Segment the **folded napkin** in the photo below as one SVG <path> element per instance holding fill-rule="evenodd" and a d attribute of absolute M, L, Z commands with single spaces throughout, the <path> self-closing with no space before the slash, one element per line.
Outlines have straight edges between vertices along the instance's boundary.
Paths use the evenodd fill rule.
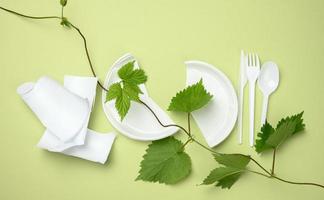
<path fill-rule="evenodd" d="M 100 134 L 87 128 L 89 121 L 92 108 L 94 103 L 96 92 L 97 79 L 92 77 L 64 76 L 64 87 L 54 80 L 48 77 L 42 77 L 35 83 L 30 82 L 25 83 L 18 87 L 17 92 L 36 115 L 44 126 L 47 127 L 37 146 L 44 149 L 54 152 L 60 152 L 64 154 L 73 156 L 100 163 L 105 163 L 107 159 L 115 137 L 114 133 L 104 134 Z"/>

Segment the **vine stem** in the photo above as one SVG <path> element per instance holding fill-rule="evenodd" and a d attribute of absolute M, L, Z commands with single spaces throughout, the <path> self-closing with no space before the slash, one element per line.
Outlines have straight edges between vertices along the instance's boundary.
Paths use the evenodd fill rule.
<path fill-rule="evenodd" d="M 195 139 L 191 136 L 190 123 L 190 113 L 188 113 L 188 131 L 183 127 L 179 125 L 175 124 L 166 124 L 168 125 L 163 124 L 153 110 L 144 102 L 140 100 L 140 104 L 141 103 L 151 112 L 162 127 L 177 127 L 186 133 L 189 137 L 184 146 L 186 145 L 191 141 L 193 141 L 205 149 L 215 154 L 220 154 L 220 153 L 213 150 L 204 145 Z M 324 188 L 324 185 L 319 184 L 315 183 L 305 182 L 299 182 L 289 181 L 278 177 L 274 175 L 273 174 L 274 170 L 275 156 L 275 150 L 274 152 L 273 167 L 271 173 L 263 167 L 263 166 L 250 156 L 247 157 L 251 158 L 249 159 L 259 166 L 262 170 L 268 174 L 269 174 L 269 176 L 265 174 L 258 172 L 250 170 L 248 170 L 249 172 L 264 176 L 268 178 L 274 178 L 280 181 L 291 184 L 302 185 L 306 185 L 317 186 L 323 188 Z M 61 13 L 61 17 L 55 16 L 33 16 L 22 14 L 12 10 L 0 6 L 0 9 L 13 14 L 26 18 L 39 20 L 40 19 L 57 19 L 62 20 L 64 16 L 63 15 L 63 9 L 62 7 Z M 84 47 L 89 65 L 93 76 L 97 77 L 96 73 L 95 73 L 89 53 L 88 47 L 87 45 L 87 41 L 84 35 L 79 28 L 70 22 L 69 22 L 72 28 L 76 30 L 82 39 L 84 44 Z M 98 79 L 98 84 L 103 90 L 108 91 L 100 82 Z M 248 155 L 240 154 L 239 155 L 247 156 Z"/>
<path fill-rule="evenodd" d="M 273 151 L 272 167 L 271 170 L 271 175 L 274 175 L 275 166 L 276 152 L 276 148 L 274 148 Z"/>
<path fill-rule="evenodd" d="M 39 20 L 44 19 L 57 19 L 62 20 L 64 16 L 63 15 L 63 8 L 62 6 L 61 15 L 62 15 L 61 17 L 57 16 L 33 16 L 22 14 L 12 10 L 0 6 L 0 9 L 18 16 L 25 17 L 23 18 L 35 19 Z M 73 29 L 77 31 L 78 35 L 79 34 L 83 41 L 84 47 L 86 54 L 87 59 L 93 76 L 96 77 L 98 77 L 95 72 L 89 53 L 87 42 L 87 41 L 84 35 L 78 27 L 73 24 L 69 21 L 70 24 Z M 108 91 L 98 79 L 98 84 L 101 88 L 107 92 Z"/>

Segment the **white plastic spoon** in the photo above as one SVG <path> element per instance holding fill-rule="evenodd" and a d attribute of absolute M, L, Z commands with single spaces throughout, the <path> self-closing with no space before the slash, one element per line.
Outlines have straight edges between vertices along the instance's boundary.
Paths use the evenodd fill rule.
<path fill-rule="evenodd" d="M 267 113 L 268 101 L 270 94 L 274 92 L 277 88 L 279 83 L 279 71 L 278 67 L 275 62 L 270 61 L 263 63 L 260 73 L 258 81 L 258 85 L 263 94 L 263 102 L 261 120 L 261 127 L 262 127 L 266 120 Z"/>

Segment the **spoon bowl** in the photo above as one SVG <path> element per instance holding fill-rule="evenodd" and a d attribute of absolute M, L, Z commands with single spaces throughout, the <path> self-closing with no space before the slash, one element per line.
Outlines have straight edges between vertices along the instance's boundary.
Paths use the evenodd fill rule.
<path fill-rule="evenodd" d="M 265 63 L 262 66 L 259 77 L 258 81 L 258 85 L 263 94 L 265 94 L 269 95 L 274 92 L 277 88 L 279 84 L 279 71 L 278 66 L 273 62 L 269 61 Z"/>

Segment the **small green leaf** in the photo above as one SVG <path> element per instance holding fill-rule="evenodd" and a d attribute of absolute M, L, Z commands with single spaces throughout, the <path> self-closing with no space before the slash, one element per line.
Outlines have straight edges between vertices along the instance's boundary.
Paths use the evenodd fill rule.
<path fill-rule="evenodd" d="M 183 143 L 173 137 L 169 137 L 158 141 L 154 141 L 149 145 L 145 155 L 142 157 L 144 158 L 141 162 L 141 168 L 138 176 L 135 180 L 141 180 L 151 182 L 157 182 L 167 184 L 174 184 L 182 180 L 187 177 L 190 173 L 191 169 L 191 161 L 189 155 L 184 152 Z"/>
<path fill-rule="evenodd" d="M 199 82 L 193 85 L 189 86 L 185 89 L 176 94 L 176 96 L 172 98 L 171 102 L 168 108 L 169 111 L 177 111 L 188 112 L 188 113 L 199 109 L 206 105 L 210 100 L 211 100 L 212 96 L 211 94 L 207 92 L 202 83 L 202 78 Z"/>
<path fill-rule="evenodd" d="M 107 92 L 106 99 L 106 101 L 109 101 L 118 97 L 122 95 L 122 91 L 121 84 L 119 83 L 116 83 L 112 84 L 109 88 Z"/>
<path fill-rule="evenodd" d="M 60 3 L 63 7 L 66 6 L 67 2 L 67 0 L 60 0 Z"/>
<path fill-rule="evenodd" d="M 240 154 L 213 154 L 215 159 L 218 163 L 228 167 L 231 167 L 240 169 L 244 169 L 250 161 L 250 158 L 251 157 Z"/>
<path fill-rule="evenodd" d="M 209 175 L 204 180 L 202 184 L 207 185 L 217 183 L 214 185 L 222 188 L 226 188 L 230 189 L 234 183 L 238 180 L 242 173 L 246 172 L 245 171 L 244 169 L 240 169 L 229 167 L 220 167 L 211 171 Z"/>
<path fill-rule="evenodd" d="M 139 86 L 138 85 L 143 83 L 147 81 L 147 77 L 142 69 L 135 69 L 134 71 L 134 62 L 136 61 L 131 61 L 122 66 L 118 71 L 118 75 L 121 80 L 120 82 L 112 84 L 107 92 L 106 101 L 109 101 L 113 99 L 116 99 L 115 106 L 121 118 L 122 121 L 128 112 L 131 104 L 131 101 L 135 101 L 139 102 L 139 94 L 142 94 L 142 91 L 141 91 Z"/>
<path fill-rule="evenodd" d="M 272 147 L 267 144 L 266 143 L 266 142 L 270 135 L 272 135 L 275 131 L 275 129 L 266 121 L 264 125 L 262 126 L 261 130 L 262 131 L 257 134 L 258 138 L 256 139 L 255 148 L 256 152 L 260 153 L 268 149 L 272 149 Z"/>
<path fill-rule="evenodd" d="M 60 24 L 63 26 L 70 28 L 71 28 L 71 23 L 66 19 L 68 18 L 63 17 Z"/>
<path fill-rule="evenodd" d="M 118 112 L 120 117 L 121 117 L 121 120 L 123 120 L 127 113 L 130 107 L 130 99 L 126 92 L 124 91 L 126 90 L 122 90 L 121 95 L 116 98 L 115 106 Z"/>
<path fill-rule="evenodd" d="M 141 69 L 137 69 L 132 72 L 131 76 L 124 80 L 125 81 L 132 84 L 136 85 L 144 83 L 147 81 L 147 76 L 146 76 L 144 71 Z"/>
<path fill-rule="evenodd" d="M 130 100 L 137 101 L 139 100 L 139 93 L 142 93 L 137 85 L 130 84 L 126 82 L 124 82 L 124 86 L 123 89 L 128 96 L 129 96 Z"/>
<path fill-rule="evenodd" d="M 133 73 L 134 65 L 135 61 L 130 61 L 132 62 L 129 62 L 122 66 L 118 71 L 118 75 L 122 80 L 126 80 L 130 78 L 131 77 Z"/>

